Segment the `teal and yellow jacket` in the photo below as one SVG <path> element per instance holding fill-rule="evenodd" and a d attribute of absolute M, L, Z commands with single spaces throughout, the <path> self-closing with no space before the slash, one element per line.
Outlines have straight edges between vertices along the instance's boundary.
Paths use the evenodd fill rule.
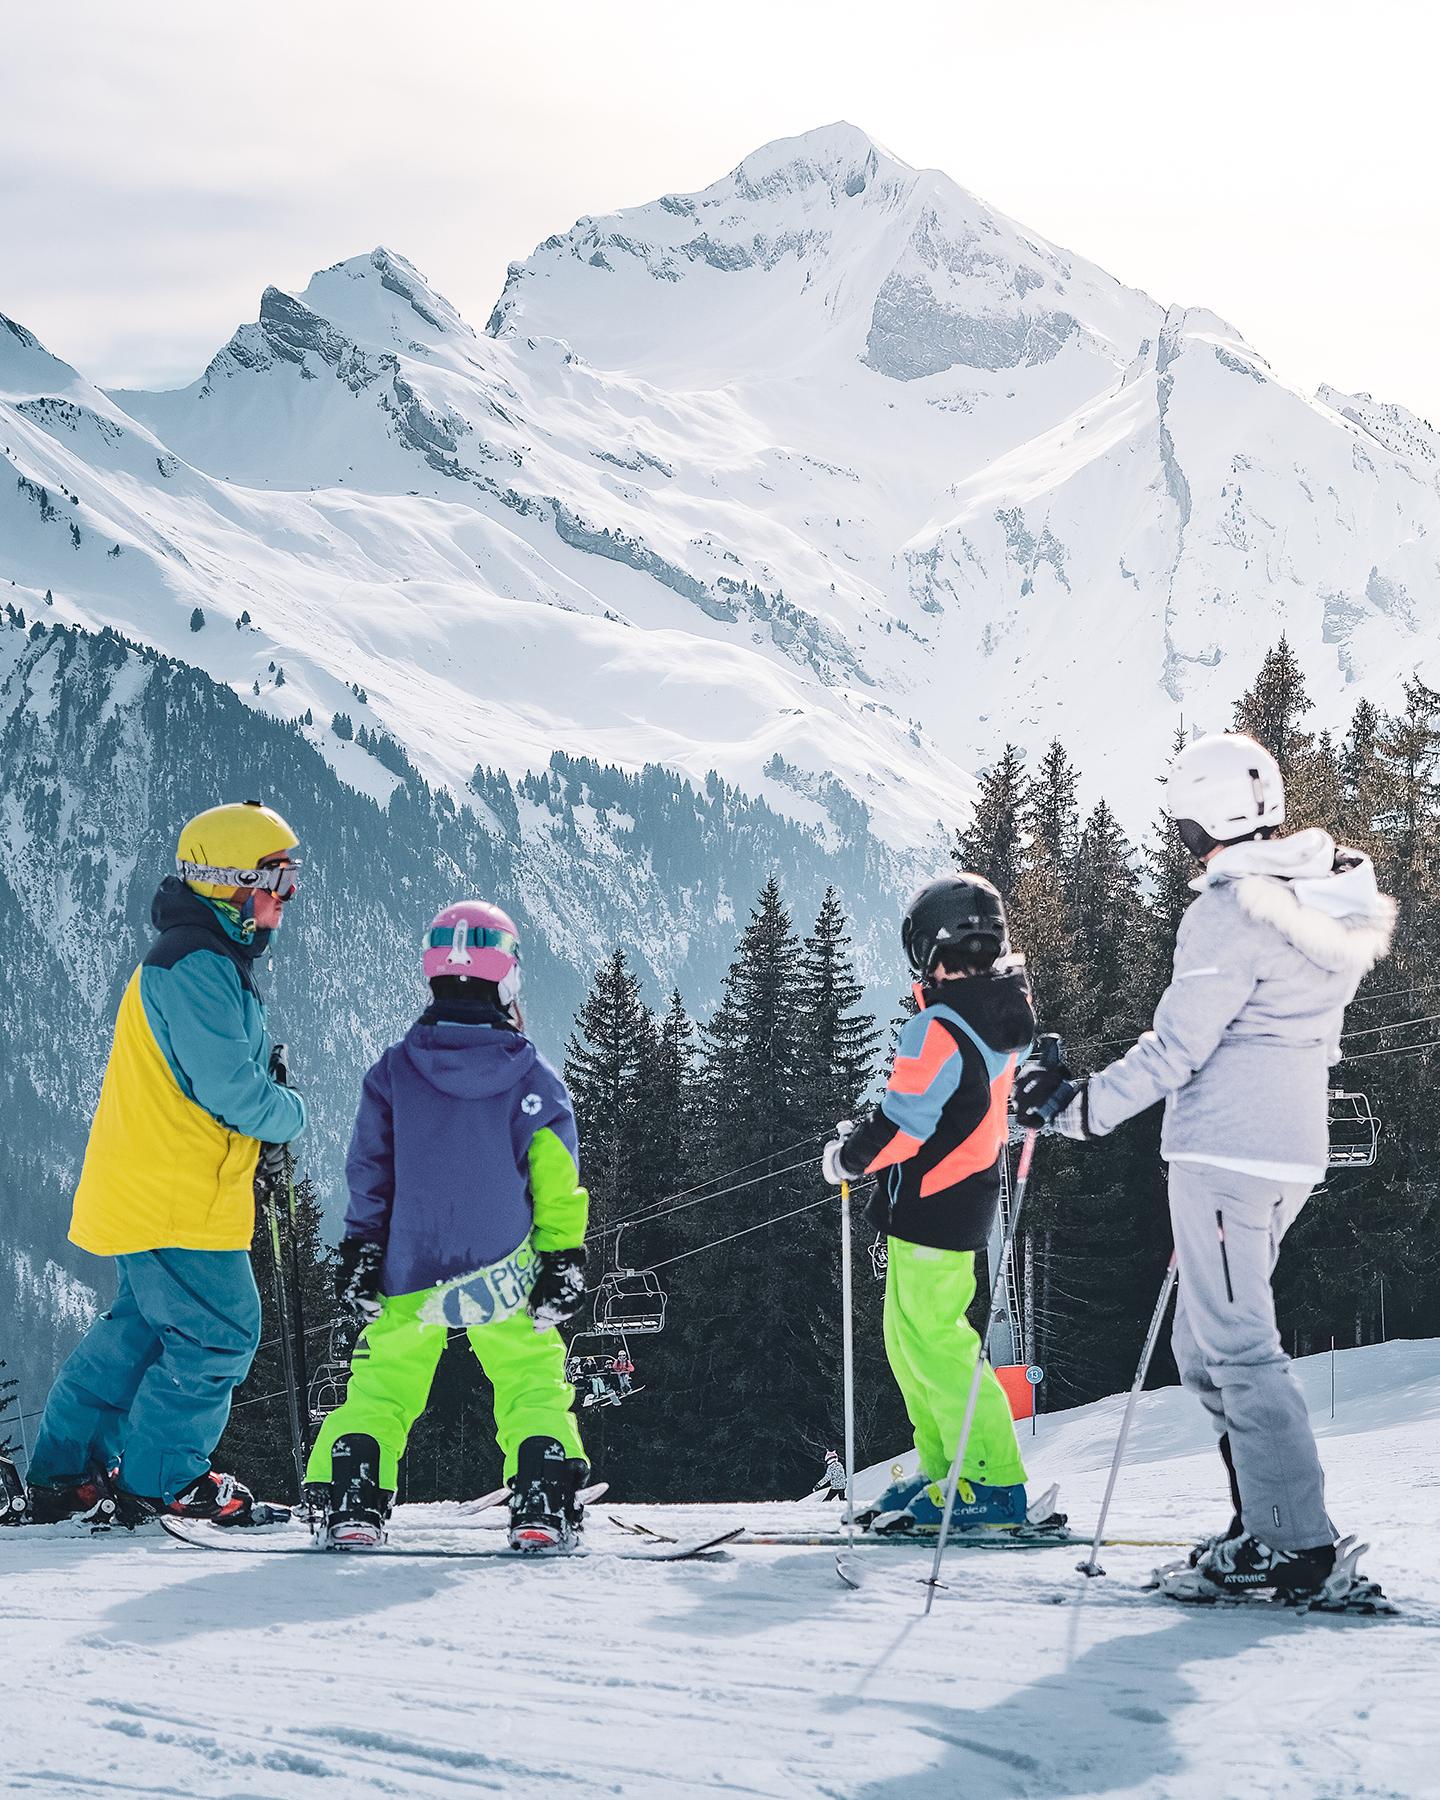
<path fill-rule="evenodd" d="M 274 1082 L 268 1072 L 270 1044 L 253 965 L 266 949 L 267 932 L 248 937 L 217 908 L 172 877 L 162 883 L 151 906 L 158 938 L 125 989 L 73 1207 L 70 1240 L 96 1255 L 118 1255 L 165 1248 L 229 1250 L 249 1248 L 254 1228 L 254 1175 L 260 1142 L 289 1142 L 304 1128 L 306 1107 L 299 1094 Z"/>

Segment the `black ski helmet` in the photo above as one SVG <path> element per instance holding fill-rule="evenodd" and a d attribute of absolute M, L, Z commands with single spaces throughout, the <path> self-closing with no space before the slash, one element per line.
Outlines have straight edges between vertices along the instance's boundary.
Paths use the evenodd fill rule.
<path fill-rule="evenodd" d="M 1003 899 L 995 886 L 979 874 L 968 872 L 937 878 L 920 889 L 909 902 L 901 925 L 902 944 L 913 972 L 922 979 L 931 972 L 938 952 L 948 948 L 976 958 L 1004 956 L 1010 947 Z"/>

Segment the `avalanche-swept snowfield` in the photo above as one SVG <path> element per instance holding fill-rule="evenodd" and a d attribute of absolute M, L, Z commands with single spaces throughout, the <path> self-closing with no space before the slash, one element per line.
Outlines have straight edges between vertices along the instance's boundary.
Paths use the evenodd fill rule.
<path fill-rule="evenodd" d="M 1440 1549 L 1433 1522 L 1440 1477 L 1440 1342 L 1385 1344 L 1339 1355 L 1334 1422 L 1327 1357 L 1300 1364 L 1329 1473 L 1335 1522 L 1372 1542 L 1363 1566 L 1406 1608 L 1401 1619 L 1298 1618 L 1278 1610 L 1210 1612 L 1167 1605 L 1137 1591 L 1160 1550 L 1110 1548 L 1107 1581 L 1083 1582 L 1074 1550 L 952 1553 L 932 1617 L 921 1619 L 920 1552 L 864 1551 L 875 1577 L 859 1594 L 844 1589 L 824 1548 L 742 1547 L 717 1564 L 442 1562 L 382 1558 L 219 1556 L 146 1535 L 75 1540 L 48 1529 L 0 1533 L 0 1639 L 6 1648 L 0 1750 L 6 1792 L 47 1795 L 200 1795 L 259 1800 L 365 1795 L 831 1796 L 854 1800 L 1015 1795 L 1278 1797 L 1433 1795 L 1440 1786 L 1435 1694 L 1440 1664 Z M 1197 1406 L 1176 1389 L 1146 1396 L 1112 1520 L 1112 1535 L 1183 1539 L 1224 1519 L 1218 1463 Z M 1123 1401 L 1117 1398 L 1042 1421 L 1031 1461 L 1036 1483 L 1058 1480 L 1075 1525 L 1093 1521 Z M 684 1533 L 718 1524 L 834 1525 L 841 1508 L 807 1501 L 781 1506 L 642 1508 L 602 1502 L 592 1517 L 594 1542 L 621 1541 L 607 1513 Z M 412 1508 L 396 1524 L 443 1523 L 452 1508 Z M 643 1401 L 635 1402 L 628 1428 L 644 1431 Z"/>

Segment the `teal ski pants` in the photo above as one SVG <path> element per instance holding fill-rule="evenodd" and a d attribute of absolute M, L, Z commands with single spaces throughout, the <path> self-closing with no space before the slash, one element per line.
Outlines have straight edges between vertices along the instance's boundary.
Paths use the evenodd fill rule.
<path fill-rule="evenodd" d="M 228 1422 L 233 1391 L 246 1377 L 260 1340 L 260 1304 L 247 1251 L 164 1249 L 118 1256 L 116 1301 L 92 1325 L 63 1365 L 49 1393 L 27 1473 L 33 1485 L 76 1483 L 98 1468 L 120 1468 L 120 1484 L 131 1493 L 168 1502 L 210 1468 L 210 1457 Z"/>

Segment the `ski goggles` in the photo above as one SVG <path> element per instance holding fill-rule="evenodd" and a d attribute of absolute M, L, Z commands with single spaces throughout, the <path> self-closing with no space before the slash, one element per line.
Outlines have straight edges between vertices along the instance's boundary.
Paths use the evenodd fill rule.
<path fill-rule="evenodd" d="M 196 863 L 177 858 L 176 866 L 180 880 L 187 882 L 203 882 L 226 888 L 273 893 L 282 903 L 292 898 L 298 889 L 297 871 L 303 866 L 297 858 L 253 868 L 228 867 Z"/>
<path fill-rule="evenodd" d="M 470 959 L 463 953 L 470 949 L 496 949 L 518 961 L 520 954 L 519 940 L 515 934 L 504 929 L 461 924 L 432 929 L 425 935 L 424 949 L 447 949 L 452 951 L 451 961 L 464 962 Z"/>

